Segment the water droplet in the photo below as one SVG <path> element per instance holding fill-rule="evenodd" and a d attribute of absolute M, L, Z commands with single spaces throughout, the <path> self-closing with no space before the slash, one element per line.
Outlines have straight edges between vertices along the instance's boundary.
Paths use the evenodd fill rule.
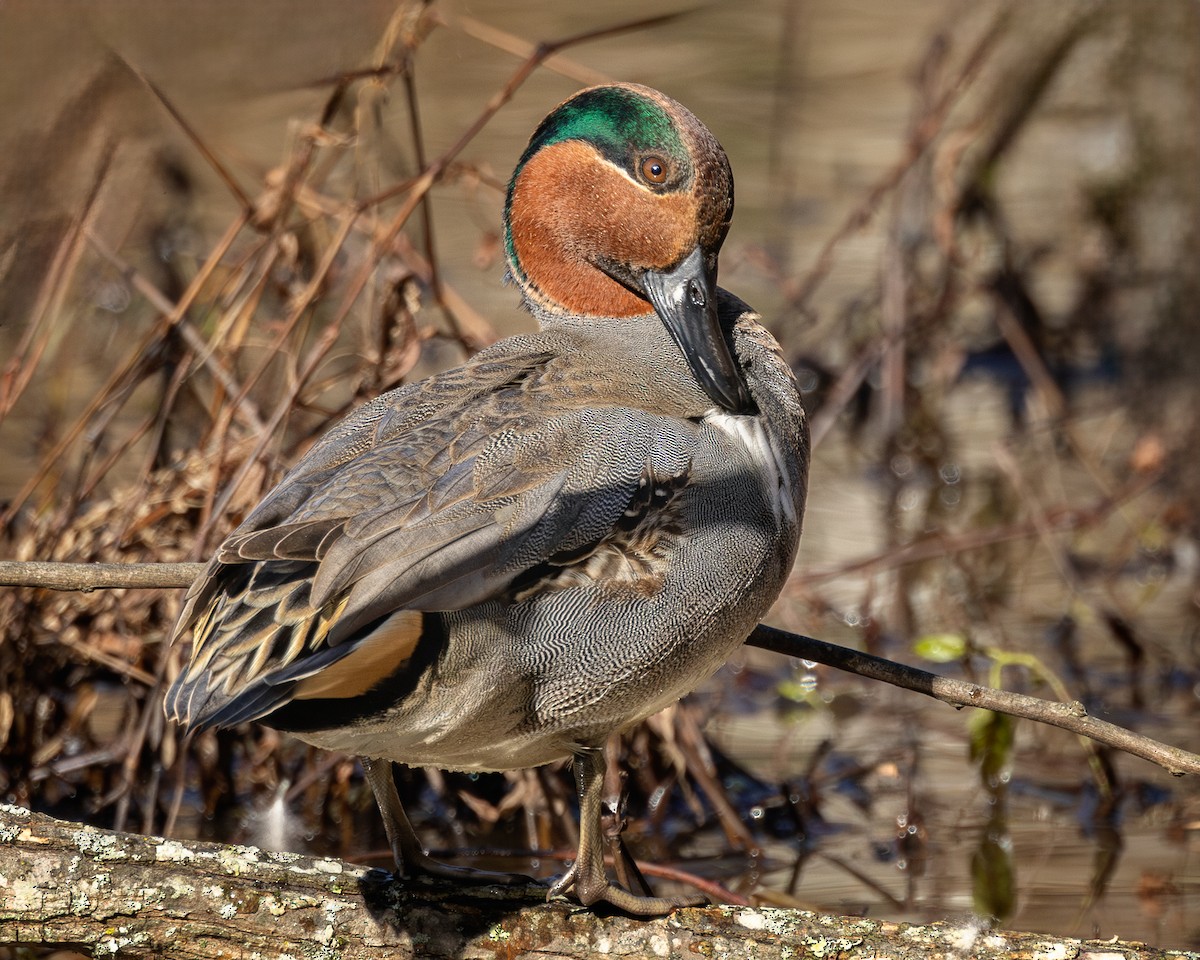
<path fill-rule="evenodd" d="M 819 377 L 816 371 L 808 367 L 801 367 L 795 371 L 797 379 L 797 384 L 802 393 L 807 393 L 816 390 L 819 385 Z"/>
<path fill-rule="evenodd" d="M 648 808 L 651 813 L 657 810 L 665 796 L 667 791 L 665 786 L 659 786 L 653 791 L 648 800 Z"/>
<path fill-rule="evenodd" d="M 103 284 L 97 292 L 95 298 L 96 305 L 103 310 L 113 313 L 121 313 L 125 311 L 131 302 L 131 293 L 127 284 L 121 281 L 114 281 Z"/>

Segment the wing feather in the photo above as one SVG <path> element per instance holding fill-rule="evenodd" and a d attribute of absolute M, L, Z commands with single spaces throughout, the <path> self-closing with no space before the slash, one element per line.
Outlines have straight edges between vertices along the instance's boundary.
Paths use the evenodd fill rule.
<path fill-rule="evenodd" d="M 643 484 L 646 463 L 670 477 L 687 473 L 690 423 L 629 408 L 515 403 L 536 379 L 537 357 L 508 368 L 490 364 L 494 383 L 482 391 L 477 378 L 453 371 L 432 390 L 444 402 L 421 417 L 403 409 L 415 396 L 407 388 L 374 402 L 324 438 L 224 543 L 189 593 L 175 633 L 193 632 L 193 657 L 168 694 L 168 713 L 193 726 L 232 723 L 265 716 L 295 698 L 352 697 L 401 668 L 421 635 L 421 613 L 461 609 L 502 595 L 521 577 L 522 598 L 537 590 L 528 578 L 550 559 L 584 551 L 618 529 Z"/>

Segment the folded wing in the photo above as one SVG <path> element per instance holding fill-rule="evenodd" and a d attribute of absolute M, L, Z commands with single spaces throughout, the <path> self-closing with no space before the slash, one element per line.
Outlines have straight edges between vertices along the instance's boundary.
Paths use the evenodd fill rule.
<path fill-rule="evenodd" d="M 643 492 L 661 476 L 676 482 L 687 475 L 692 426 L 686 422 L 620 406 L 575 405 L 541 386 L 544 357 L 529 356 L 465 375 L 462 368 L 422 385 L 420 393 L 406 388 L 378 399 L 327 434 L 223 544 L 189 593 L 174 636 L 193 632 L 192 658 L 167 695 L 167 714 L 189 726 L 225 725 L 264 717 L 294 699 L 356 696 L 404 666 L 427 628 L 426 614 L 461 609 L 496 598 L 509 599 L 516 580 L 525 599 L 537 591 L 540 570 L 556 578 L 565 558 L 581 558 L 629 525 L 629 513 L 653 508 Z"/>

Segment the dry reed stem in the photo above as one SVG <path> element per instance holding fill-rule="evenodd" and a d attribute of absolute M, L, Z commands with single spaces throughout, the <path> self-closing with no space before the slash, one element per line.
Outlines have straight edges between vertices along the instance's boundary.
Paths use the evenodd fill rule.
<path fill-rule="evenodd" d="M 876 183 L 823 244 L 813 264 L 798 285 L 788 292 L 789 307 L 797 312 L 803 312 L 813 294 L 826 277 L 834 264 L 836 251 L 844 241 L 867 225 L 877 212 L 884 198 L 891 194 L 932 145 L 943 130 L 955 105 L 977 77 L 1007 26 L 1009 11 L 1002 10 L 972 50 L 945 92 L 915 124 L 902 156 Z"/>
<path fill-rule="evenodd" d="M 443 24 L 521 59 L 527 59 L 536 53 L 537 45 L 476 18 L 461 13 L 449 18 L 443 17 L 439 11 L 437 15 Z M 588 86 L 610 82 L 612 78 L 607 74 L 588 67 L 560 54 L 552 54 L 543 60 L 542 65 L 546 69 Z"/>
<path fill-rule="evenodd" d="M 49 318 L 59 315 L 71 286 L 69 279 L 76 271 L 83 249 L 83 236 L 96 214 L 99 199 L 112 158 L 111 147 L 105 153 L 80 211 L 74 218 L 56 248 L 54 257 L 42 283 L 28 324 L 0 378 L 0 423 L 1 425 L 29 384 L 53 334 Z"/>

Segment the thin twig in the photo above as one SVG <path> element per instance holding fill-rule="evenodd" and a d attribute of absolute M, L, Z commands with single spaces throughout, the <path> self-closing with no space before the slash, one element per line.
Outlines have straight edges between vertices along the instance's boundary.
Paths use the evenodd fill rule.
<path fill-rule="evenodd" d="M 65 591 L 91 592 L 97 589 L 124 588 L 175 588 L 189 586 L 205 567 L 200 563 L 69 563 L 34 561 L 14 561 L 2 560 L 0 564 L 0 586 L 23 586 Z"/>
<path fill-rule="evenodd" d="M 137 67 L 120 54 L 113 54 L 141 83 L 145 85 L 172 117 L 184 133 L 225 184 L 238 202 L 247 216 L 253 218 L 256 212 L 254 202 L 245 192 L 235 178 L 208 146 L 179 110 L 153 81 Z"/>
<path fill-rule="evenodd" d="M 468 351 L 476 351 L 485 345 L 472 341 L 466 334 L 446 299 L 436 249 L 431 194 L 427 192 L 422 198 L 420 207 L 421 211 L 423 241 L 429 269 L 429 285 L 434 298 L 454 336 L 461 342 Z M 412 142 L 418 167 L 424 169 L 427 164 L 419 102 L 412 62 L 412 51 L 408 50 L 405 55 L 401 76 L 407 102 Z"/>
<path fill-rule="evenodd" d="M 212 350 L 186 318 L 182 318 L 176 323 L 176 328 L 185 342 L 192 350 L 202 364 L 230 395 L 239 399 L 234 408 L 251 431 L 256 432 L 261 430 L 263 426 L 257 410 L 252 400 L 244 394 L 232 375 L 215 360 Z M 157 310 L 164 316 L 170 316 L 177 306 L 152 283 L 110 247 L 89 227 L 85 232 L 86 239 L 99 255 L 117 270 L 124 280 L 131 285 Z"/>
<path fill-rule="evenodd" d="M 914 167 L 941 132 L 958 98 L 977 76 L 989 53 L 1001 36 L 1010 14 L 1006 9 L 1000 13 L 966 59 L 962 67 L 943 95 L 913 128 L 903 155 L 873 187 L 824 243 L 809 271 L 789 297 L 789 303 L 793 309 L 804 310 L 811 296 L 833 267 L 835 251 L 842 243 L 869 223 L 879 208 L 883 199 L 899 185 L 908 171 Z"/>
<path fill-rule="evenodd" d="M 883 338 L 876 338 L 861 349 L 858 354 L 846 367 L 830 389 L 825 400 L 812 418 L 810 430 L 812 448 L 816 449 L 833 426 L 838 416 L 852 400 L 878 359 L 885 346 Z"/>
<path fill-rule="evenodd" d="M 1175 775 L 1200 772 L 1200 755 L 1167 745 L 1089 715 L 1081 702 L 1059 703 L 957 680 L 801 635 L 759 624 L 747 641 L 748 645 L 823 664 L 927 695 L 952 705 L 976 707 L 1044 723 L 1076 733 L 1157 764 Z"/>
<path fill-rule="evenodd" d="M 434 13 L 444 25 L 461 31 L 468 36 L 518 57 L 526 58 L 536 51 L 536 44 L 473 17 L 459 13 L 448 19 L 444 18 L 440 11 Z M 543 60 L 544 68 L 568 78 L 587 85 L 597 85 L 611 81 L 610 76 L 565 57 L 554 55 Z"/>

